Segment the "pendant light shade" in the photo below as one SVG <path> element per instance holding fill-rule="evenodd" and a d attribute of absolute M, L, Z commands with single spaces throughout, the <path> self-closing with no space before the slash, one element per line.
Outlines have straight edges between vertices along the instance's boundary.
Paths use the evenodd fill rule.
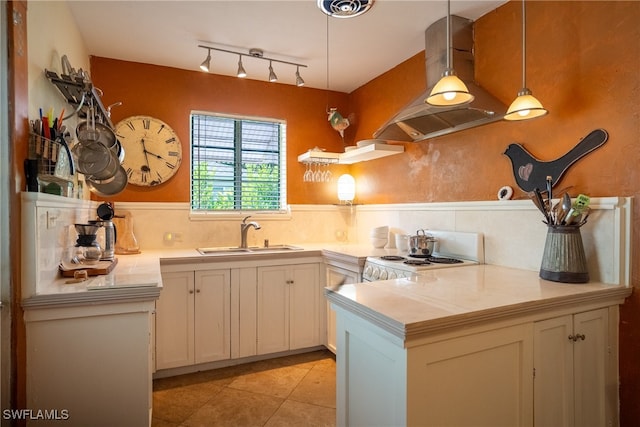
<path fill-rule="evenodd" d="M 525 120 L 543 116 L 549 113 L 536 98 L 532 94 L 531 90 L 527 88 L 526 83 L 526 19 L 525 0 L 522 0 L 522 74 L 523 80 L 522 89 L 518 92 L 517 97 L 510 105 L 504 118 L 506 120 L 512 121 Z"/>
<path fill-rule="evenodd" d="M 238 64 L 237 77 L 242 78 L 246 77 L 247 75 L 242 63 L 242 55 L 240 55 Z"/>
<path fill-rule="evenodd" d="M 518 96 L 512 103 L 508 109 L 504 119 L 513 121 L 530 119 L 542 116 L 548 113 L 548 112 L 537 99 L 533 96 L 528 88 L 523 88 L 518 92 Z"/>
<path fill-rule="evenodd" d="M 465 84 L 456 75 L 452 67 L 451 56 L 451 27 L 450 0 L 447 0 L 447 20 L 446 24 L 447 32 L 447 50 L 446 54 L 447 60 L 447 67 L 443 73 L 442 77 L 432 89 L 430 95 L 424 102 L 434 106 L 451 106 L 469 103 L 473 101 L 475 97 L 469 91 Z"/>
<path fill-rule="evenodd" d="M 453 69 L 446 69 L 442 77 L 433 88 L 430 95 L 426 100 L 427 104 L 438 106 L 449 106 L 468 103 L 474 101 L 474 96 L 469 93 L 468 89 L 462 80 L 457 77 Z"/>

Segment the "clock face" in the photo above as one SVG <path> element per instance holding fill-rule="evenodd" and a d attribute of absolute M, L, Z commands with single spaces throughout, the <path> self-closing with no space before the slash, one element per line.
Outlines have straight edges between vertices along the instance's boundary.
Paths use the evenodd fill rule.
<path fill-rule="evenodd" d="M 154 186 L 167 181 L 176 173 L 181 163 L 182 153 L 180 141 L 173 129 L 161 120 L 147 116 L 134 116 L 123 120 L 116 125 L 116 136 L 124 148 L 125 156 L 122 165 L 126 172 L 130 184 L 141 186 Z"/>

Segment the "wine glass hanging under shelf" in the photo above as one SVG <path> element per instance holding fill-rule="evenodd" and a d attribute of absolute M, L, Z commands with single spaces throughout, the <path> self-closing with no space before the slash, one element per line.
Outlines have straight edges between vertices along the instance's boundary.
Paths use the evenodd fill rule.
<path fill-rule="evenodd" d="M 316 147 L 304 153 L 298 157 L 299 162 L 306 165 L 306 169 L 303 178 L 303 182 L 319 183 L 326 182 L 330 182 L 332 179 L 332 174 L 328 167 L 329 165 L 339 163 L 339 154 L 337 153 L 327 152 L 322 149 Z"/>

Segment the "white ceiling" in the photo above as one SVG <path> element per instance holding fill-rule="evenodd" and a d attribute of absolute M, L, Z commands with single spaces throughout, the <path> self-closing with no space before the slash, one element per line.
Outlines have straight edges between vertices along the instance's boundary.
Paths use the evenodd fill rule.
<path fill-rule="evenodd" d="M 363 15 L 347 19 L 329 18 L 317 8 L 316 0 L 299 0 L 277 1 L 269 0 L 145 1 L 92 1 L 72 1 L 68 3 L 90 55 L 199 71 L 199 66 L 206 57 L 206 50 L 196 47 L 201 44 L 243 52 L 253 48 L 263 49 L 264 56 L 307 65 L 299 70 L 308 87 L 334 90 L 349 93 L 424 49 L 424 32 L 429 25 L 446 15 L 447 3 L 443 0 L 376 0 L 371 9 Z M 475 20 L 507 1 L 501 0 L 451 0 L 451 13 Z M 212 51 L 211 72 L 224 75 L 236 75 L 238 55 Z M 242 57 L 249 79 L 268 80 L 268 62 L 249 57 Z M 295 84 L 295 66 L 273 63 L 280 83 Z M 329 67 L 327 75 L 327 51 Z"/>

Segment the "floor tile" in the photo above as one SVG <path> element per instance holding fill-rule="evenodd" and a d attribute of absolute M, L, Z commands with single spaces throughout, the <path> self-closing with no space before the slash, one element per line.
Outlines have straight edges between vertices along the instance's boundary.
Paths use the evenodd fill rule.
<path fill-rule="evenodd" d="M 239 376 L 227 387 L 236 389 L 255 392 L 277 397 L 284 398 L 288 397 L 295 388 L 309 371 L 309 369 L 303 369 L 293 366 L 283 366 L 256 372 L 252 372 L 244 375 Z"/>
<path fill-rule="evenodd" d="M 279 398 L 257 393 L 227 388 L 216 397 L 198 410 L 181 425 L 185 427 L 228 426 L 236 426 L 240 427 L 253 426 L 263 426 L 278 409 L 282 404 L 284 400 Z"/>
<path fill-rule="evenodd" d="M 157 391 L 153 393 L 153 417 L 169 422 L 179 423 L 185 420 L 199 408 L 223 390 L 223 388 L 212 383 L 199 383 Z"/>
<path fill-rule="evenodd" d="M 336 390 L 335 371 L 320 369 L 314 366 L 298 385 L 290 395 L 289 399 L 301 402 L 332 408 L 336 408 Z"/>
<path fill-rule="evenodd" d="M 289 400 L 286 400 L 274 415 L 269 420 L 264 427 L 283 427 L 287 426 L 322 427 L 331 427 L 336 425 L 336 418 L 335 409 L 328 408 Z"/>

